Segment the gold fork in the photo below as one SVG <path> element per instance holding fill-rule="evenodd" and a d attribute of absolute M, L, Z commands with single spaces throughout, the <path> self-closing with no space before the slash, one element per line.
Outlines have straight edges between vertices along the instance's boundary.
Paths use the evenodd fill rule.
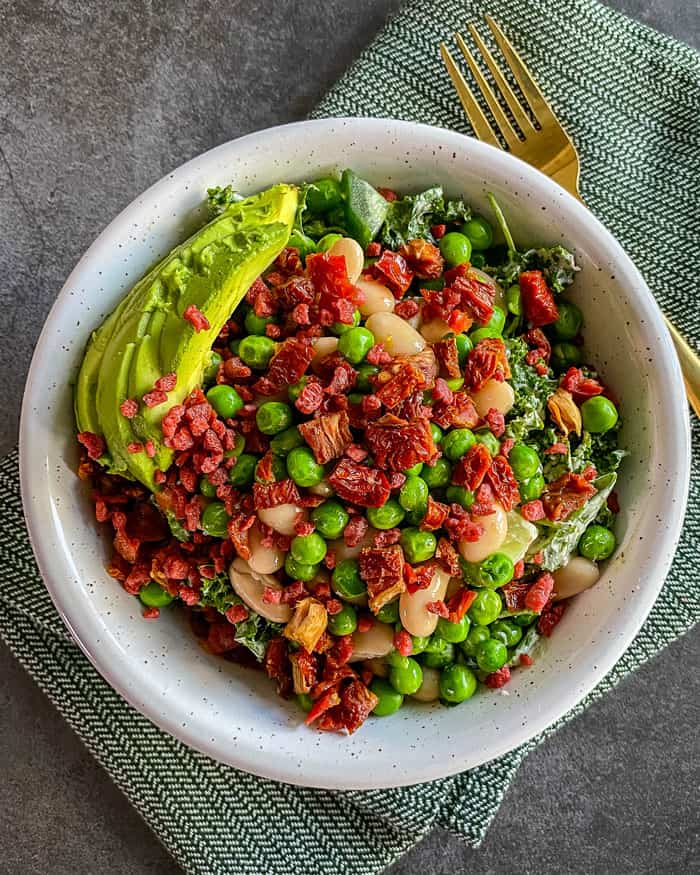
<path fill-rule="evenodd" d="M 516 129 L 503 107 L 496 91 L 492 88 L 461 35 L 456 32 L 455 40 L 471 71 L 483 98 L 493 117 L 493 122 L 489 121 L 446 45 L 440 44 L 441 55 L 468 119 L 478 139 L 498 148 L 504 148 L 520 159 L 532 165 L 554 180 L 576 198 L 583 202 L 578 190 L 579 170 L 579 157 L 573 144 L 524 63 L 493 18 L 485 14 L 486 22 L 525 100 L 523 105 L 474 25 L 469 22 L 468 30 L 479 52 L 516 124 Z M 664 319 L 678 354 L 688 399 L 696 415 L 700 418 L 700 358 L 664 314 Z M 537 124 L 532 124 L 531 115 L 535 118 Z"/>

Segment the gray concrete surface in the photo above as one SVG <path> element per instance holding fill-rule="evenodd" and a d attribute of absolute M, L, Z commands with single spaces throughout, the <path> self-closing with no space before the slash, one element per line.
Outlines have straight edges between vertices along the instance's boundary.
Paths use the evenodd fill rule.
<path fill-rule="evenodd" d="M 170 169 L 207 148 L 251 130 L 303 117 L 399 4 L 398 0 L 285 0 L 253 0 L 90 3 L 67 0 L 0 0 L 0 277 L 0 369 L 4 393 L 0 432 L 0 453 L 14 445 L 21 392 L 32 349 L 46 313 L 70 269 L 101 228 L 140 191 Z M 530 756 L 520 771 L 482 848 L 474 852 L 446 833 L 433 833 L 386 873 L 539 873 L 681 873 L 698 871 L 700 822 L 698 814 L 698 722 L 700 634 L 697 630 L 668 649 Z M 160 875 L 178 870 L 147 828 L 5 648 L 0 649 L 0 873 Z M 700 35 L 697 3 L 686 0 L 613 0 L 610 5 L 696 46 Z"/>

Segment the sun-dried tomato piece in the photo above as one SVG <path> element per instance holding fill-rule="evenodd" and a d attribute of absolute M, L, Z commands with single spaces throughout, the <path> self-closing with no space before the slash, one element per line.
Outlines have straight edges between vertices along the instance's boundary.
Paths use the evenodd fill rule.
<path fill-rule="evenodd" d="M 454 484 L 463 486 L 472 491 L 478 489 L 491 465 L 492 459 L 488 449 L 482 444 L 474 444 L 461 459 L 459 459 L 452 471 L 452 480 Z"/>
<path fill-rule="evenodd" d="M 510 612 L 517 612 L 525 610 L 525 597 L 530 588 L 530 584 L 514 580 L 512 580 L 500 589 L 506 608 Z"/>
<path fill-rule="evenodd" d="M 331 255 L 327 253 L 316 253 L 307 257 L 306 262 L 307 272 L 312 281 L 316 291 L 315 308 L 317 312 L 317 320 L 324 324 L 331 324 L 336 321 L 351 325 L 358 289 L 348 281 L 346 262 L 344 256 Z M 330 321 L 326 322 L 323 317 L 324 312 L 329 315 Z"/>
<path fill-rule="evenodd" d="M 590 498 L 597 492 L 596 488 L 581 475 L 570 472 L 566 472 L 554 481 L 546 485 L 541 497 L 542 502 L 547 518 L 553 521 L 565 520 L 573 512 L 583 507 Z"/>
<path fill-rule="evenodd" d="M 348 547 L 352 547 L 357 546 L 365 535 L 368 529 L 368 523 L 366 519 L 358 515 L 352 515 L 343 532 L 343 537 L 345 542 Z"/>
<path fill-rule="evenodd" d="M 603 393 L 604 389 L 602 385 L 594 379 L 585 377 L 581 369 L 576 367 L 571 367 L 564 376 L 560 384 L 561 388 L 569 392 L 573 397 L 576 403 L 580 405 L 589 398 Z"/>
<path fill-rule="evenodd" d="M 206 316 L 194 304 L 190 304 L 185 310 L 183 314 L 183 319 L 188 322 L 193 326 L 195 333 L 210 329 L 210 324 Z"/>
<path fill-rule="evenodd" d="M 424 419 L 417 419 L 409 422 L 389 414 L 376 421 L 368 424 L 365 433 L 365 440 L 379 468 L 400 472 L 408 469 L 421 462 L 429 462 L 437 456 L 437 449 L 433 440 L 428 421 Z"/>
<path fill-rule="evenodd" d="M 253 496 L 255 508 L 260 509 L 276 507 L 285 504 L 297 504 L 300 499 L 300 497 L 296 484 L 290 478 L 285 480 L 266 484 L 258 483 L 253 483 Z"/>
<path fill-rule="evenodd" d="M 127 515 L 126 528 L 129 536 L 143 542 L 155 542 L 163 540 L 169 533 L 167 524 L 162 514 L 150 502 L 139 501 Z"/>
<path fill-rule="evenodd" d="M 401 366 L 393 365 L 391 369 L 380 372 L 375 379 L 375 394 L 386 408 L 390 410 L 396 407 L 413 393 L 416 389 L 424 387 L 425 383 L 422 371 L 410 364 L 405 364 Z"/>
<path fill-rule="evenodd" d="M 444 600 L 439 599 L 426 604 L 426 610 L 430 613 L 434 614 L 443 619 L 449 619 L 449 610 Z"/>
<path fill-rule="evenodd" d="M 341 456 L 344 451 L 353 441 L 347 412 L 341 411 L 334 413 L 324 414 L 312 420 L 299 424 L 298 429 L 313 452 L 316 460 L 320 464 L 324 464 L 334 458 Z"/>
<path fill-rule="evenodd" d="M 130 536 L 126 530 L 127 520 L 126 515 L 120 511 L 113 511 L 111 522 L 115 530 L 113 542 L 114 549 L 124 559 L 132 564 L 136 562 L 140 545 L 140 541 Z"/>
<path fill-rule="evenodd" d="M 360 680 L 355 678 L 346 686 L 341 695 L 341 702 L 337 709 L 338 713 L 336 717 L 338 724 L 350 734 L 354 733 L 363 724 L 378 702 L 378 697 L 368 689 L 366 685 Z M 319 722 L 319 728 L 324 729 L 331 728 L 335 729 L 335 726 L 326 726 L 324 719 Z M 324 718 L 329 716 L 327 712 Z"/>
<path fill-rule="evenodd" d="M 332 376 L 324 391 L 329 395 L 336 396 L 345 394 L 355 385 L 357 378 L 357 371 L 346 361 L 340 361 L 334 368 Z"/>
<path fill-rule="evenodd" d="M 314 348 L 309 342 L 293 338 L 287 338 L 280 346 L 271 360 L 267 374 L 258 380 L 254 385 L 254 389 L 261 394 L 266 395 L 274 394 L 283 388 L 299 381 L 306 371 L 314 355 Z"/>
<path fill-rule="evenodd" d="M 296 407 L 303 415 L 309 415 L 319 409 L 324 398 L 324 392 L 323 387 L 319 382 L 310 380 L 303 388 L 295 402 Z"/>
<path fill-rule="evenodd" d="M 537 631 L 546 637 L 550 637 L 555 627 L 561 619 L 567 607 L 567 601 L 562 601 L 555 603 L 550 603 L 544 609 L 537 623 Z"/>
<path fill-rule="evenodd" d="M 407 262 L 402 254 L 385 249 L 372 268 L 372 272 L 378 279 L 386 284 L 392 292 L 396 299 L 400 299 L 405 293 L 411 284 L 414 275 L 408 266 Z"/>
<path fill-rule="evenodd" d="M 454 337 L 450 337 L 431 344 L 440 369 L 440 375 L 446 378 L 451 379 L 456 378 L 461 376 L 457 345 Z"/>
<path fill-rule="evenodd" d="M 519 486 L 509 462 L 505 457 L 498 455 L 492 462 L 486 476 L 498 500 L 506 511 L 510 511 L 520 500 Z"/>
<path fill-rule="evenodd" d="M 94 433 L 87 431 L 77 433 L 77 440 L 84 446 L 89 458 L 93 460 L 98 460 L 106 450 L 106 443 L 103 437 Z"/>
<path fill-rule="evenodd" d="M 469 352 L 464 372 L 465 386 L 474 392 L 478 391 L 500 370 L 506 379 L 510 374 L 504 342 L 499 338 L 486 338 L 481 341 Z"/>
<path fill-rule="evenodd" d="M 390 364 L 392 360 L 391 354 L 387 352 L 382 344 L 375 344 L 368 352 L 365 358 L 368 363 L 374 365 L 383 365 Z"/>
<path fill-rule="evenodd" d="M 535 328 L 550 324 L 556 321 L 559 316 L 557 306 L 552 292 L 549 288 L 541 271 L 535 270 L 520 273 L 519 281 L 523 310 L 526 318 L 531 324 Z"/>
<path fill-rule="evenodd" d="M 329 689 L 321 697 L 317 699 L 308 714 L 305 720 L 305 725 L 310 725 L 329 709 L 333 708 L 340 703 L 340 697 L 336 689 Z"/>
<path fill-rule="evenodd" d="M 386 502 L 390 495 L 390 485 L 384 473 L 377 469 L 360 465 L 344 457 L 336 466 L 333 472 L 328 478 L 336 493 L 342 499 L 362 507 L 380 507 Z"/>
<path fill-rule="evenodd" d="M 236 633 L 236 628 L 229 623 L 222 621 L 218 621 L 210 624 L 207 630 L 207 636 L 205 644 L 207 650 L 214 655 L 220 655 L 234 650 L 239 646 L 235 639 Z"/>
<path fill-rule="evenodd" d="M 434 402 L 432 409 L 434 422 L 443 428 L 474 428 L 480 420 L 472 399 L 465 391 L 453 392 L 452 402 Z"/>
<path fill-rule="evenodd" d="M 438 563 L 428 562 L 421 565 L 415 566 L 404 564 L 404 579 L 407 591 L 412 594 L 419 590 L 425 589 L 432 583 Z"/>
<path fill-rule="evenodd" d="M 537 358 L 541 358 L 548 364 L 550 360 L 551 352 L 551 344 L 543 331 L 538 328 L 533 328 L 525 334 L 525 340 L 531 351 L 537 354 Z"/>
<path fill-rule="evenodd" d="M 435 560 L 443 570 L 452 576 L 456 576 L 460 570 L 459 555 L 450 542 L 445 538 L 440 538 L 437 547 L 435 554 Z"/>
<path fill-rule="evenodd" d="M 423 239 L 412 239 L 400 247 L 399 252 L 404 258 L 408 266 L 419 279 L 433 279 L 441 276 L 444 269 L 444 260 L 438 247 Z"/>
<path fill-rule="evenodd" d="M 497 689 L 502 687 L 509 682 L 511 675 L 510 668 L 506 665 L 494 672 L 487 675 L 484 680 L 484 684 L 490 688 Z"/>
<path fill-rule="evenodd" d="M 429 494 L 427 502 L 427 509 L 419 527 L 421 531 L 434 531 L 442 527 L 449 514 L 449 507 L 435 500 Z"/>
<path fill-rule="evenodd" d="M 448 619 L 454 623 L 460 623 L 476 598 L 477 594 L 476 591 L 467 589 L 466 587 L 462 587 L 450 597 L 447 603 L 448 613 Z"/>
<path fill-rule="evenodd" d="M 492 318 L 495 299 L 495 284 L 485 282 L 476 275 L 473 270 L 466 265 L 461 265 L 445 273 L 445 282 L 448 287 L 459 294 L 460 302 L 460 309 L 465 311 L 477 323 L 484 325 Z"/>
<path fill-rule="evenodd" d="M 359 571 L 360 575 L 367 585 L 370 610 L 376 614 L 383 606 L 406 590 L 403 571 L 404 567 L 404 554 L 399 544 L 386 547 L 366 547 L 361 550 L 359 561 Z"/>
<path fill-rule="evenodd" d="M 266 650 L 264 662 L 264 667 L 268 677 L 276 681 L 278 693 L 284 696 L 288 695 L 292 688 L 292 672 L 288 654 L 288 646 L 286 641 L 281 635 L 270 640 Z"/>
<path fill-rule="evenodd" d="M 249 544 L 249 531 L 256 521 L 257 517 L 253 514 L 239 513 L 232 516 L 227 525 L 229 536 L 235 548 L 238 555 L 245 560 L 249 559 L 251 555 Z"/>

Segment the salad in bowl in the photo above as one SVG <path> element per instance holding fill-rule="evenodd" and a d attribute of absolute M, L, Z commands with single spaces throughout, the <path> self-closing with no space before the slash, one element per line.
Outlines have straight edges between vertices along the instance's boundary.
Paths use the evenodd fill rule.
<path fill-rule="evenodd" d="M 563 246 L 519 248 L 494 197 L 489 218 L 473 214 L 467 202 L 447 199 L 438 185 L 414 195 L 376 187 L 349 170 L 299 186 L 280 184 L 242 200 L 230 186 L 208 190 L 209 221 L 152 268 L 93 333 L 83 358 L 74 395 L 77 438 L 83 450 L 78 475 L 89 484 L 97 521 L 112 528 L 113 555 L 106 571 L 140 602 L 146 620 L 181 606 L 205 650 L 265 670 L 283 697 L 296 696 L 304 722 L 321 730 L 355 732 L 368 717 L 388 717 L 408 699 L 454 705 L 507 685 L 514 671 L 528 671 L 575 595 L 597 583 L 602 563 L 615 552 L 616 478 L 625 451 L 618 446 L 619 406 L 611 390 L 587 361 L 582 313 L 567 294 L 579 268 Z"/>

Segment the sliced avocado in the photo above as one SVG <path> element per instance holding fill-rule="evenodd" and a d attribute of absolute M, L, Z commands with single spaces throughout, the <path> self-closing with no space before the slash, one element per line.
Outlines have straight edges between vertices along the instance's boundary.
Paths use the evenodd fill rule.
<path fill-rule="evenodd" d="M 268 266 L 288 242 L 297 206 L 297 189 L 280 184 L 260 194 L 234 204 L 172 252 L 144 277 L 94 334 L 86 352 L 76 388 L 75 406 L 78 428 L 104 435 L 114 470 L 135 478 L 155 492 L 155 470 L 165 470 L 172 462 L 173 453 L 162 444 L 161 419 L 174 404 L 181 403 L 201 381 L 212 344 L 256 277 Z M 142 402 L 136 416 L 130 420 L 121 414 L 119 407 L 128 397 L 140 402 L 159 377 L 174 372 L 177 376 L 177 384 L 164 403 L 148 409 Z M 210 328 L 197 332 L 183 317 L 185 310 L 193 304 L 208 320 Z M 156 455 L 151 459 L 146 452 L 128 453 L 128 443 L 153 441 Z"/>

